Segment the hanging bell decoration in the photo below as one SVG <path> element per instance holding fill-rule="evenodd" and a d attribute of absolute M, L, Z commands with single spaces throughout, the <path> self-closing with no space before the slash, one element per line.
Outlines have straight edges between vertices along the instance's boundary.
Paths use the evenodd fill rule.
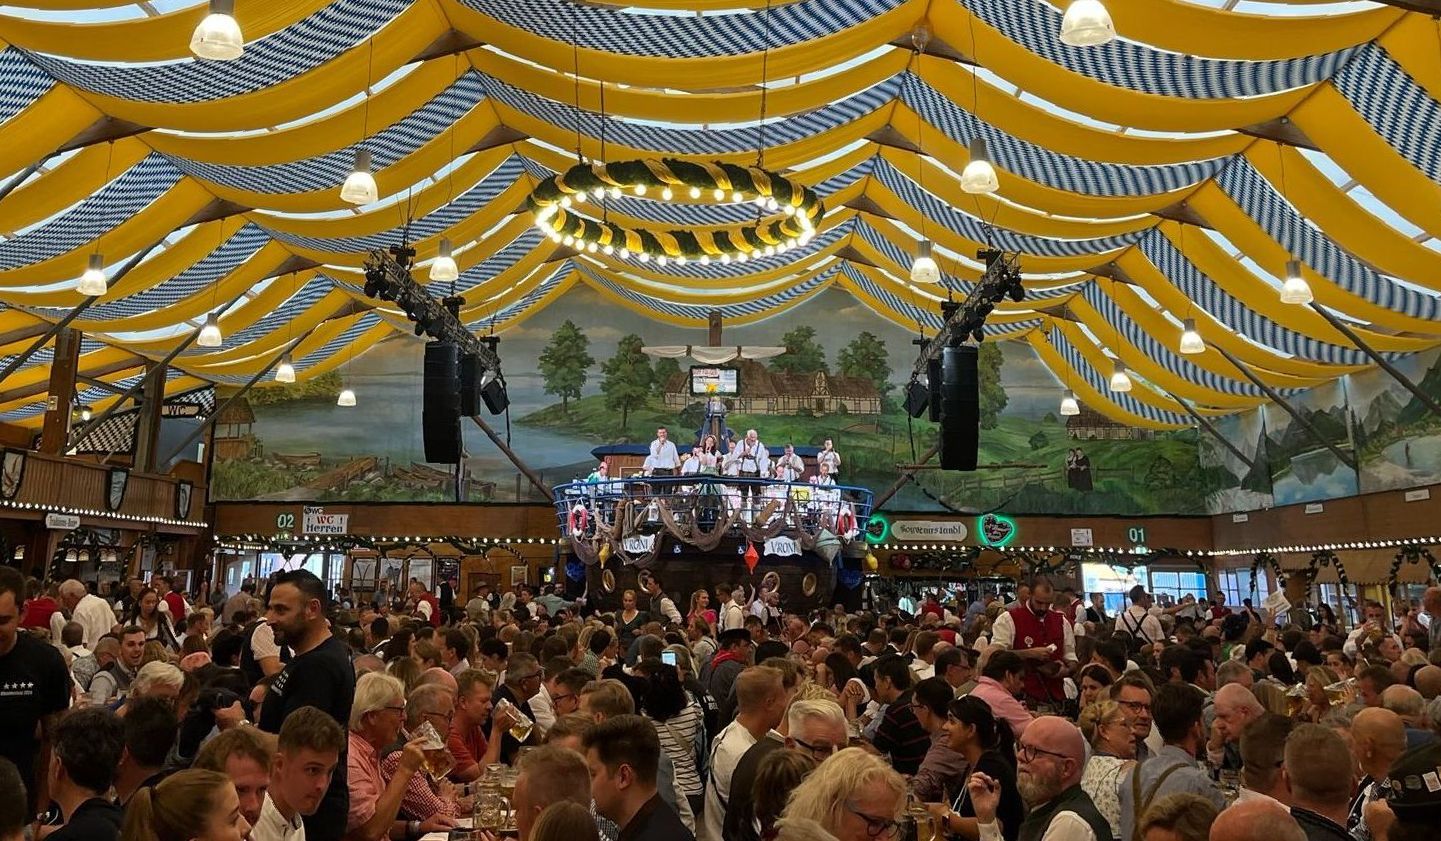
<path fill-rule="evenodd" d="M 872 552 L 868 552 L 865 558 L 865 564 L 867 571 L 873 572 L 877 571 L 879 564 L 878 558 Z"/>
<path fill-rule="evenodd" d="M 744 554 L 744 560 L 750 573 L 754 574 L 759 561 L 759 554 L 752 542 L 748 543 L 747 548 Z"/>
<path fill-rule="evenodd" d="M 603 568 L 611 555 L 611 550 L 609 542 L 602 544 L 597 555 L 599 563 Z"/>

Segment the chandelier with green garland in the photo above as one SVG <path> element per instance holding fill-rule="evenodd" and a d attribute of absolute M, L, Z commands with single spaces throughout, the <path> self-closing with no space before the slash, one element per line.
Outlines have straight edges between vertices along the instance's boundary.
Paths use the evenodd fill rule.
<path fill-rule="evenodd" d="M 815 191 L 773 171 L 757 166 L 740 166 L 719 162 L 696 162 L 673 159 L 643 159 L 606 164 L 595 162 L 581 163 L 538 184 L 527 201 L 538 228 L 556 242 L 583 251 L 661 265 L 694 261 L 702 264 L 739 262 L 780 253 L 810 242 L 825 208 Z M 754 224 L 709 228 L 659 230 L 628 227 L 583 213 L 584 206 L 627 194 L 665 201 L 706 201 L 755 205 L 759 217 Z"/>

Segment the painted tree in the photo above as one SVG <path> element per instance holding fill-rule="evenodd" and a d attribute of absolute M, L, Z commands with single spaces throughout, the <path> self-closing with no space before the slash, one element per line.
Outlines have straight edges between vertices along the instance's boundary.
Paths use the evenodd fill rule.
<path fill-rule="evenodd" d="M 543 377 L 545 393 L 559 396 L 562 401 L 562 414 L 568 414 L 568 399 L 579 399 L 586 381 L 588 369 L 594 365 L 595 360 L 588 352 L 589 339 L 571 320 L 567 320 L 553 332 L 551 340 L 538 357 L 539 370 Z"/>
<path fill-rule="evenodd" d="M 663 357 L 656 360 L 653 365 L 653 380 L 656 387 L 663 389 L 678 372 L 682 371 L 678 362 L 675 358 Z"/>
<path fill-rule="evenodd" d="M 615 355 L 602 366 L 604 377 L 601 387 L 607 409 L 621 412 L 621 427 L 623 431 L 627 428 L 629 412 L 644 406 L 650 394 L 654 375 L 647 356 L 641 350 L 645 342 L 638 335 L 628 334 L 619 341 Z"/>
<path fill-rule="evenodd" d="M 808 374 L 827 370 L 824 349 L 816 340 L 816 330 L 810 326 L 801 326 L 791 330 L 782 337 L 782 343 L 787 352 L 777 357 L 771 362 L 771 369 L 778 372 L 794 374 Z"/>
<path fill-rule="evenodd" d="M 1000 346 L 993 342 L 984 342 L 980 345 L 978 358 L 979 392 L 981 429 L 995 429 L 998 425 L 1000 416 L 1007 404 L 1008 398 L 1005 390 L 1001 383 L 1000 374 L 1003 358 Z"/>
<path fill-rule="evenodd" d="M 860 377 L 872 381 L 880 395 L 887 395 L 893 388 L 890 378 L 891 371 L 888 361 L 888 352 L 884 342 L 869 331 L 863 331 L 839 352 L 838 359 L 839 373 L 845 376 Z"/>

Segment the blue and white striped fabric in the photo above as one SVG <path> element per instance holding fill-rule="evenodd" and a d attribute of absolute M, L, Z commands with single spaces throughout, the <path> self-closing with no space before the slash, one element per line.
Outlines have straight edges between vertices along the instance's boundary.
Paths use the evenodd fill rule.
<path fill-rule="evenodd" d="M 272 334 L 284 334 L 289 339 L 297 335 L 289 332 L 291 323 L 319 301 L 334 288 L 332 281 L 323 275 L 315 275 L 277 308 L 250 325 L 226 337 L 226 347 L 234 347 L 261 339 Z M 275 283 L 289 283 L 288 278 L 280 278 Z"/>
<path fill-rule="evenodd" d="M 1068 70 L 1111 85 L 1150 94 L 1197 99 L 1258 97 L 1325 82 L 1344 65 L 1356 48 L 1348 48 L 1325 54 L 1280 61 L 1256 61 L 1212 59 L 1166 51 L 1120 38 L 1102 46 L 1070 47 L 1057 38 L 1063 13 L 1046 0 L 957 0 L 982 20 L 1028 50 Z"/>
<path fill-rule="evenodd" d="M 865 294 L 878 301 L 911 324 L 936 332 L 943 325 L 943 320 L 939 312 L 926 309 L 886 289 L 848 263 L 841 265 L 841 271 L 845 278 L 862 290 Z"/>
<path fill-rule="evenodd" d="M 802 0 L 773 6 L 768 13 L 682 14 L 646 14 L 606 5 L 577 3 L 572 0 L 459 0 L 465 5 L 511 26 L 563 44 L 579 43 L 582 48 L 627 55 L 672 58 L 698 58 L 741 55 L 806 43 L 854 27 L 905 4 L 906 0 Z"/>
<path fill-rule="evenodd" d="M 592 138 L 606 137 L 609 142 L 668 155 L 715 155 L 755 152 L 760 135 L 758 127 L 722 128 L 656 126 L 604 117 L 589 111 L 579 113 L 581 133 Z M 883 107 L 898 94 L 901 79 L 898 74 L 846 98 L 808 112 L 765 124 L 764 141 L 767 149 L 805 140 L 841 127 Z M 494 100 L 559 128 L 574 138 L 578 113 L 573 105 L 555 101 L 511 85 L 493 77 L 486 77 L 486 94 Z"/>
<path fill-rule="evenodd" d="M 1441 320 L 1441 297 L 1396 283 L 1392 278 L 1377 272 L 1353 256 L 1305 219 L 1243 158 L 1219 172 L 1215 182 L 1231 199 L 1275 241 L 1308 266 L 1343 290 L 1384 308 L 1413 317 L 1435 321 Z"/>
<path fill-rule="evenodd" d="M 450 202 L 406 225 L 400 224 L 386 230 L 364 236 L 327 238 L 299 235 L 281 230 L 269 229 L 270 235 L 279 242 L 320 251 L 347 253 L 363 253 L 397 244 L 408 234 L 412 241 L 438 235 L 482 209 L 523 176 L 524 170 L 519 157 L 512 155 L 503 160 L 479 182 Z"/>
<path fill-rule="evenodd" d="M 84 316 L 87 320 L 109 320 L 137 316 L 161 310 L 204 290 L 239 267 L 270 240 L 257 225 L 247 224 L 217 248 L 177 275 L 131 296 L 93 306 L 85 311 Z M 61 318 L 68 312 L 68 308 L 37 308 L 36 313 L 53 320 Z"/>
<path fill-rule="evenodd" d="M 1140 231 L 1090 239 L 1067 240 L 1029 235 L 989 225 L 973 216 L 949 206 L 928 191 L 924 191 L 915 183 L 884 160 L 879 160 L 873 169 L 873 178 L 909 205 L 918 209 L 928 218 L 957 234 L 978 243 L 987 243 L 1005 250 L 1044 256 L 1063 257 L 1104 254 L 1120 250 L 1134 244 L 1145 231 Z"/>
<path fill-rule="evenodd" d="M 319 364 L 340 354 L 347 354 L 348 348 L 366 332 L 382 321 L 376 313 L 366 313 L 320 348 L 314 350 L 299 358 L 293 359 L 293 363 L 298 373 Z M 222 381 L 222 378 L 207 374 L 206 379 Z"/>
<path fill-rule="evenodd" d="M 1119 304 L 1097 284 L 1090 284 L 1081 296 L 1098 311 L 1109 326 L 1101 331 L 1092 325 L 1091 332 L 1103 341 L 1111 342 L 1118 332 L 1122 340 L 1133 346 L 1158 365 L 1182 379 L 1220 393 L 1264 398 L 1264 393 L 1249 381 L 1240 381 L 1219 375 L 1192 362 L 1186 357 L 1173 350 L 1169 344 L 1155 337 L 1135 323 Z"/>
<path fill-rule="evenodd" d="M 1064 359 L 1066 363 L 1096 391 L 1125 411 L 1152 421 L 1182 427 L 1192 424 L 1190 416 L 1159 409 L 1132 397 L 1130 393 L 1113 392 L 1109 388 L 1110 371 L 1097 371 L 1085 356 L 1069 342 L 1059 328 L 1052 327 L 1047 336 L 1048 341 Z M 1137 384 L 1137 388 L 1147 388 L 1146 384 Z"/>
<path fill-rule="evenodd" d="M 1056 152 L 1015 137 L 980 120 L 916 76 L 907 73 L 901 99 L 928 123 L 959 143 L 965 143 L 978 135 L 987 141 L 992 159 L 997 165 L 1028 180 L 1057 189 L 1093 196 L 1146 196 L 1184 189 L 1214 175 L 1227 159 L 1215 158 L 1190 163 L 1150 166 L 1095 162 Z"/>
<path fill-rule="evenodd" d="M 1379 45 L 1368 43 L 1360 47 L 1352 61 L 1336 74 L 1333 84 L 1363 118 L 1403 157 L 1434 182 L 1441 182 L 1441 104 L 1434 99 Z"/>
<path fill-rule="evenodd" d="M 574 265 L 571 261 L 565 261 L 560 264 L 543 280 L 519 299 L 486 315 L 483 320 L 469 323 L 467 327 L 473 331 L 500 331 L 515 323 L 539 307 L 546 296 L 550 294 L 571 275 Z"/>
<path fill-rule="evenodd" d="M 46 401 L 42 399 L 36 402 L 24 404 L 0 414 L 0 422 L 18 422 L 43 415 L 46 410 Z M 115 396 L 115 391 L 92 386 L 77 391 L 74 404 L 94 405 Z M 136 384 L 144 377 L 141 373 L 123 378 L 109 381 L 113 387 L 123 391 Z"/>
<path fill-rule="evenodd" d="M 603 204 L 617 213 L 659 225 L 674 227 L 694 227 L 749 224 L 756 221 L 756 208 L 752 204 L 667 202 L 659 199 L 655 191 L 644 198 L 624 194 L 618 199 L 606 198 Z M 865 159 L 847 171 L 835 175 L 821 183 L 811 186 L 823 201 L 870 174 L 875 157 Z M 525 162 L 526 171 L 537 180 L 544 180 L 556 174 L 544 165 L 527 158 Z M 590 206 L 592 213 L 594 206 L 593 201 Z"/>
<path fill-rule="evenodd" d="M 1261 316 L 1206 277 L 1194 264 L 1178 251 L 1164 235 L 1157 231 L 1142 239 L 1138 245 L 1140 250 L 1171 284 L 1227 328 L 1253 341 L 1294 357 L 1328 364 L 1347 365 L 1365 365 L 1371 362 L 1361 351 L 1311 338 Z"/>
<path fill-rule="evenodd" d="M 213 101 L 251 93 L 280 84 L 304 74 L 362 44 L 413 3 L 409 0 L 336 0 L 309 17 L 285 29 L 246 44 L 244 55 L 235 60 L 222 62 L 186 59 L 156 64 L 134 65 L 93 64 L 28 52 L 30 59 L 61 81 L 80 89 L 131 101 L 180 104 Z"/>
<path fill-rule="evenodd" d="M 94 194 L 64 213 L 21 235 L 0 244 L 0 270 L 34 264 L 82 248 L 121 223 L 139 213 L 178 182 L 182 175 L 171 163 L 159 155 L 151 154 Z"/>
<path fill-rule="evenodd" d="M 858 219 L 854 230 L 864 241 L 883 254 L 893 264 L 889 267 L 882 267 L 883 271 L 890 269 L 890 275 L 901 270 L 908 271 L 914 255 L 894 243 L 862 219 Z M 1079 286 L 1089 282 L 1086 278 L 1080 278 L 1076 282 L 1045 289 L 1027 288 L 1028 300 L 1043 300 L 1059 298 L 1074 293 Z M 974 284 L 943 271 L 940 287 L 959 296 L 969 295 Z"/>
<path fill-rule="evenodd" d="M 40 366 L 48 366 L 53 362 L 54 356 L 53 345 L 38 348 L 16 371 L 23 371 L 29 368 Z M 106 348 L 105 344 L 86 338 L 82 338 L 81 351 L 81 356 Z M 12 364 L 17 355 L 0 356 L 0 371 Z M 1 309 L 12 309 L 23 312 L 32 312 L 27 308 L 2 307 Z M 82 373 L 84 366 L 82 361 Z"/>
<path fill-rule="evenodd" d="M 333 189 L 344 181 L 353 168 L 355 151 L 354 147 L 315 157 L 286 163 L 261 166 L 240 166 L 205 163 L 178 157 L 170 158 L 184 173 L 232 188 L 273 195 L 300 193 Z M 472 72 L 462 76 L 456 82 L 397 122 L 371 135 L 360 145 L 371 152 L 375 170 L 389 167 L 444 134 L 447 129 L 483 100 L 482 82 L 478 74 Z"/>
<path fill-rule="evenodd" d="M 41 68 L 30 61 L 22 50 L 12 47 L 0 48 L 0 123 L 5 122 L 35 102 L 55 85 L 54 79 Z"/>
<path fill-rule="evenodd" d="M 834 266 L 790 288 L 755 300 L 717 306 L 709 304 L 690 304 L 667 301 L 624 287 L 598 275 L 584 265 L 576 264 L 576 269 L 589 283 L 605 289 L 639 307 L 653 312 L 686 319 L 699 324 L 707 323 L 710 312 L 718 310 L 726 320 L 767 313 L 790 304 L 828 284 L 834 279 L 838 267 Z"/>

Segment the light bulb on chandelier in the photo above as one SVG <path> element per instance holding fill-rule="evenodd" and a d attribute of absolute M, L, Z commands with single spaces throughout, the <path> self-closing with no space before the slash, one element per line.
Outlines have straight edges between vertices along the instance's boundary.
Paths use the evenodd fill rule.
<path fill-rule="evenodd" d="M 1100 0 L 1073 0 L 1064 13 L 1058 38 L 1067 45 L 1079 47 L 1098 46 L 1109 42 L 1116 37 L 1116 32 L 1109 12 Z"/>
<path fill-rule="evenodd" d="M 1315 298 L 1308 283 L 1302 274 L 1300 260 L 1287 260 L 1285 277 L 1280 295 L 1281 302 L 1289 304 L 1304 305 L 1311 303 Z"/>
<path fill-rule="evenodd" d="M 963 191 L 970 194 L 988 194 L 996 192 L 999 188 L 998 175 L 990 159 L 987 141 L 980 137 L 974 137 L 968 146 L 970 160 L 962 172 L 960 184 Z"/>
<path fill-rule="evenodd" d="M 918 244 L 910 275 L 912 282 L 920 284 L 934 284 L 940 282 L 940 273 L 938 265 L 932 256 L 933 244 L 929 239 L 921 239 Z"/>
<path fill-rule="evenodd" d="M 368 150 L 361 149 L 356 152 L 353 170 L 347 177 L 341 189 L 340 197 L 348 203 L 359 206 L 376 202 L 378 198 L 378 186 L 372 172 L 372 156 Z"/>
<path fill-rule="evenodd" d="M 95 297 L 103 295 L 108 291 L 108 283 L 105 272 L 103 255 L 94 252 L 89 258 L 87 267 L 78 280 L 75 288 L 77 293 L 90 297 Z"/>
<path fill-rule="evenodd" d="M 439 252 L 437 257 L 430 266 L 429 276 L 432 281 L 448 282 L 457 280 L 459 276 L 458 265 L 453 256 L 452 243 L 448 238 L 441 238 L 439 245 Z"/>
<path fill-rule="evenodd" d="M 210 0 L 207 14 L 193 31 L 190 46 L 192 53 L 202 59 L 225 61 L 237 59 L 243 54 L 244 44 L 243 34 L 233 14 L 235 0 Z"/>

